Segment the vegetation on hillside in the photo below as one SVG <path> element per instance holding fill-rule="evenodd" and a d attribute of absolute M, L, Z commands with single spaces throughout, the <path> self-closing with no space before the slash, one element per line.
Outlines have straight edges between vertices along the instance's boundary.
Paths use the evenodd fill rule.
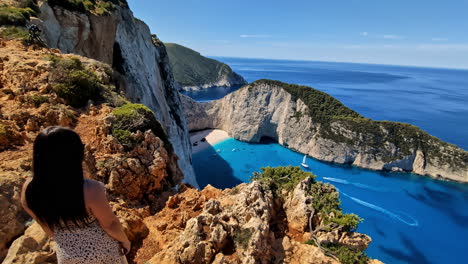
<path fill-rule="evenodd" d="M 359 223 L 364 220 L 353 214 L 345 214 L 342 210 L 339 195 L 334 186 L 320 181 L 315 181 L 316 176 L 309 172 L 304 171 L 299 167 L 287 166 L 285 167 L 271 167 L 261 168 L 261 173 L 255 173 L 251 179 L 253 181 L 258 181 L 264 186 L 272 190 L 275 196 L 280 199 L 285 199 L 284 195 L 288 195 L 302 181 L 309 178 L 311 183 L 308 190 L 308 194 L 312 199 L 312 204 L 315 211 L 311 213 L 311 218 L 317 215 L 321 221 L 320 225 L 315 227 L 309 226 L 313 229 L 308 231 L 313 235 L 308 244 L 315 244 L 320 247 L 327 253 L 339 259 L 344 263 L 366 263 L 362 261 L 369 259 L 363 252 L 349 248 L 344 245 L 323 245 L 313 237 L 319 232 L 329 232 L 333 230 L 339 230 L 343 232 L 355 231 Z M 356 262 L 351 261 L 356 260 Z"/>
<path fill-rule="evenodd" d="M 231 77 L 235 74 L 229 66 L 216 60 L 204 57 L 199 53 L 186 47 L 172 43 L 165 43 L 166 48 L 168 53 L 171 67 L 176 81 L 182 86 L 199 86 L 215 82 L 219 80 L 221 76 L 227 76 Z"/>
<path fill-rule="evenodd" d="M 86 65 L 77 57 L 69 57 L 65 58 L 54 55 L 48 55 L 43 59 L 51 61 L 52 70 L 50 71 L 49 80 L 52 86 L 52 90 L 69 105 L 75 107 L 81 107 L 85 106 L 90 102 L 96 103 L 107 102 L 113 106 L 119 106 L 127 102 L 125 98 L 121 96 L 112 81 L 112 69 L 106 65 L 95 61 L 87 62 Z M 104 68 L 105 72 L 95 72 L 96 67 Z M 39 99 L 35 98 L 36 104 Z"/>
<path fill-rule="evenodd" d="M 65 9 L 82 13 L 91 13 L 97 15 L 108 15 L 119 6 L 128 7 L 128 4 L 126 0 L 47 0 L 48 4 L 52 6 L 59 6 Z"/>
<path fill-rule="evenodd" d="M 172 147 L 169 141 L 166 133 L 159 122 L 156 119 L 152 111 L 142 104 L 136 104 L 128 103 L 113 110 L 112 114 L 113 118 L 111 121 L 111 125 L 112 135 L 119 140 L 122 145 L 133 146 L 141 140 L 133 136 L 132 133 L 139 131 L 145 132 L 145 131 L 150 129 L 154 134 L 165 142 L 170 148 Z"/>
<path fill-rule="evenodd" d="M 1 29 L 0 30 L 0 38 L 9 39 L 17 39 L 21 41 L 24 41 L 28 39 L 28 31 L 26 28 L 17 26 L 9 26 Z"/>
<path fill-rule="evenodd" d="M 281 87 L 290 94 L 294 100 L 300 99 L 309 109 L 308 115 L 315 122 L 320 125 L 320 135 L 331 140 L 352 145 L 368 146 L 370 151 L 377 149 L 382 150 L 383 155 L 381 160 L 388 162 L 411 155 L 418 149 L 424 153 L 429 162 L 436 160 L 440 164 L 446 164 L 466 167 L 468 163 L 468 153 L 463 151 L 456 151 L 456 146 L 447 143 L 431 135 L 415 126 L 405 123 L 385 121 L 377 121 L 363 117 L 358 113 L 343 105 L 340 101 L 325 93 L 310 87 L 283 83 L 278 81 L 268 80 L 258 80 L 252 84 L 253 86 L 263 84 Z M 336 131 L 333 127 L 335 124 L 346 128 L 354 133 L 351 137 L 343 135 L 340 131 Z M 396 153 L 385 153 L 385 148 L 387 143 L 394 144 L 398 150 Z M 299 114 L 295 113 L 291 116 L 299 120 L 303 113 Z"/>
<path fill-rule="evenodd" d="M 48 57 L 52 62 L 53 70 L 51 73 L 51 81 L 53 84 L 53 89 L 57 95 L 65 100 L 70 105 L 74 107 L 81 107 L 86 105 L 89 100 L 96 101 L 102 99 L 101 92 L 103 89 L 102 85 L 95 73 L 90 70 L 85 68 L 83 64 L 79 59 L 75 57 L 63 59 L 56 56 L 50 56 Z"/>
<path fill-rule="evenodd" d="M 32 8 L 28 7 L 22 8 L 10 6 L 2 5 L 4 6 L 0 6 L 0 26 L 4 26 L 8 25 L 15 26 L 25 26 L 29 20 L 31 16 L 35 16 L 38 14 Z"/>

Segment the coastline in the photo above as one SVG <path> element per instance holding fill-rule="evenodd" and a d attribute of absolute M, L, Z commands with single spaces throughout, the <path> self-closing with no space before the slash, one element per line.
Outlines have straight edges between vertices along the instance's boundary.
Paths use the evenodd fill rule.
<path fill-rule="evenodd" d="M 192 147 L 192 154 L 198 153 L 199 152 L 225 140 L 230 138 L 230 137 L 226 131 L 218 129 L 208 129 L 204 130 L 190 133 L 190 140 Z M 204 138 L 207 140 L 203 142 L 201 140 Z"/>

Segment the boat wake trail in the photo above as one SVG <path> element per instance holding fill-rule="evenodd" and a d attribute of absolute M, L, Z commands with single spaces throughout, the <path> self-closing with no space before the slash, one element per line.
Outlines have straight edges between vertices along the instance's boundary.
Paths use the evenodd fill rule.
<path fill-rule="evenodd" d="M 323 179 L 333 182 L 338 183 L 349 185 L 351 185 L 364 189 L 380 192 L 389 192 L 389 190 L 387 189 L 379 188 L 363 184 L 359 183 L 350 182 L 346 180 L 342 179 L 326 177 L 323 177 Z"/>
<path fill-rule="evenodd" d="M 419 226 L 419 225 L 418 221 L 409 215 L 405 214 L 406 213 L 401 213 L 401 215 L 396 214 L 383 208 L 373 204 L 364 201 L 346 194 L 346 193 L 341 192 L 339 193 L 349 198 L 355 202 L 369 208 L 382 213 L 390 217 L 391 218 L 399 221 L 410 226 Z M 403 217 L 404 214 L 404 219 Z"/>

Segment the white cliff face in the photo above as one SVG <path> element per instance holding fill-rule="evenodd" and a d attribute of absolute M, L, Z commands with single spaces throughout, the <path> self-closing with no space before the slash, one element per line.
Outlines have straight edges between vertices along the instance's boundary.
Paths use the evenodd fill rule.
<path fill-rule="evenodd" d="M 349 139 L 353 143 L 339 142 L 322 136 L 320 124 L 315 122 L 306 114 L 296 114 L 300 113 L 308 113 L 309 109 L 300 99 L 294 100 L 290 94 L 280 86 L 266 84 L 261 82 L 248 85 L 235 92 L 230 94 L 219 100 L 206 103 L 198 103 L 185 96 L 182 97 L 189 130 L 199 130 L 209 128 L 216 128 L 225 130 L 234 138 L 242 141 L 253 142 L 259 142 L 263 136 L 277 140 L 280 144 L 298 152 L 306 154 L 319 160 L 353 165 L 375 170 L 407 171 L 427 176 L 464 182 L 468 182 L 468 164 L 461 159 L 453 163 L 442 162 L 438 157 L 427 157 L 418 149 L 412 149 L 413 154 L 398 158 L 399 149 L 391 142 L 385 142 L 384 147 L 377 148 L 367 144 L 364 136 L 351 130 L 338 121 L 331 122 L 331 129 L 337 134 Z M 467 153 L 461 149 L 451 145 L 438 145 L 434 142 L 428 142 L 442 153 L 448 154 L 452 153 L 467 157 Z"/>
<path fill-rule="evenodd" d="M 146 105 L 154 112 L 157 119 L 164 127 L 179 158 L 178 164 L 185 176 L 185 181 L 198 188 L 191 162 L 191 146 L 177 87 L 173 78 L 164 46 L 153 43 L 150 30 L 146 24 L 134 18 L 132 12 L 127 8 L 118 7 L 111 15 L 103 16 L 73 12 L 57 7 L 52 8 L 46 3 L 42 3 L 40 7 L 41 11 L 40 20 L 34 22 L 40 25 L 43 30 L 46 41 L 51 47 L 60 49 L 63 53 L 74 53 L 102 61 L 111 64 L 115 70 L 119 72 L 120 86 L 125 92 L 130 101 Z"/>

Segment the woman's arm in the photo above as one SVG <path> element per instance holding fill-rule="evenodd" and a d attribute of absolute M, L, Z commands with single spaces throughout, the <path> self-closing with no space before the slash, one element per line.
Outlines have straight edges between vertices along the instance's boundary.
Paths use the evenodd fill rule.
<path fill-rule="evenodd" d="M 32 179 L 28 179 L 23 185 L 21 193 L 21 204 L 24 210 L 39 224 L 47 235 L 52 238 L 54 234 L 52 230 L 45 224 L 38 220 L 37 217 L 27 205 L 26 198 L 25 196 L 27 187 L 31 180 Z"/>
<path fill-rule="evenodd" d="M 90 209 L 92 213 L 97 219 L 104 230 L 112 237 L 117 240 L 121 242 L 128 251 L 131 244 L 130 243 L 119 220 L 113 212 L 110 206 L 106 196 L 105 186 L 101 183 L 96 181 L 90 180 L 86 181 L 85 195 L 85 199 L 86 207 Z"/>

